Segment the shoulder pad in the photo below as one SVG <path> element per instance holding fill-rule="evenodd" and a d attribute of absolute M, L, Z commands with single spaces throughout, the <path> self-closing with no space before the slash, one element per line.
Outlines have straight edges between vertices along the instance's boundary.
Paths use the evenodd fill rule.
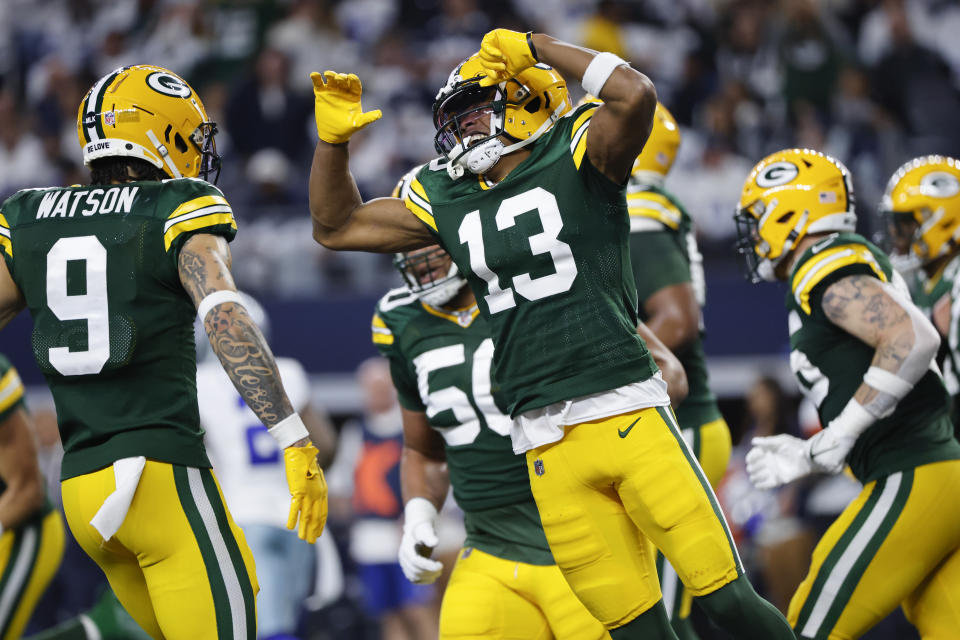
<path fill-rule="evenodd" d="M 406 288 L 402 287 L 390 291 L 380 299 L 376 307 L 376 311 L 371 322 L 372 340 L 375 345 L 382 347 L 392 345 L 395 338 L 395 334 L 400 332 L 402 326 L 405 322 L 408 309 L 420 300 Z"/>
<path fill-rule="evenodd" d="M 630 186 L 626 196 L 631 225 L 631 232 L 659 230 L 679 230 L 683 222 L 684 214 L 670 198 L 658 192 L 641 187 Z"/>
<path fill-rule="evenodd" d="M 868 245 L 852 239 L 848 236 L 843 238 L 831 236 L 811 246 L 806 252 L 807 256 L 795 269 L 791 281 L 791 292 L 797 303 L 805 313 L 811 314 L 810 297 L 815 287 L 828 277 L 854 265 L 865 265 L 881 281 L 888 282 L 889 278 Z"/>

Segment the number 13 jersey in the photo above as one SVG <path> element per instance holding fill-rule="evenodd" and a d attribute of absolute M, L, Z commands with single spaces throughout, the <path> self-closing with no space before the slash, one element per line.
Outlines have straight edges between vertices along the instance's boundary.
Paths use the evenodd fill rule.
<path fill-rule="evenodd" d="M 597 105 L 584 105 L 565 117 L 531 146 L 531 154 L 494 187 L 472 173 L 453 182 L 439 160 L 424 166 L 400 193 L 407 207 L 431 229 L 467 279 L 490 326 L 496 346 L 493 377 L 512 416 L 555 403 L 614 389 L 650 378 L 658 369 L 637 333 L 637 295 L 629 257 L 629 225 L 624 186 L 613 183 L 592 166 L 585 152 L 590 120 Z"/>
<path fill-rule="evenodd" d="M 193 233 L 213 233 L 232 240 L 237 229 L 231 209 L 219 189 L 197 178 L 163 181 L 23 190 L 12 196 L 0 208 L 0 250 L 33 318 L 32 348 L 53 394 L 65 453 L 61 476 L 65 479 L 102 468 L 121 458 L 142 455 L 158 461 L 201 467 L 210 467 L 204 451 L 197 407 L 195 351 L 193 333 L 194 305 L 180 283 L 178 271 L 179 250 Z"/>

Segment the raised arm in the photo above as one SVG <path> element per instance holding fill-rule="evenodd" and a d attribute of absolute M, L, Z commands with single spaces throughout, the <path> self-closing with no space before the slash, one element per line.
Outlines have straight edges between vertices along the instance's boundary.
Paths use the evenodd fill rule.
<path fill-rule="evenodd" d="M 498 28 L 485 35 L 481 44 L 480 57 L 488 71 L 489 84 L 506 80 L 539 61 L 555 68 L 569 81 L 577 80 L 587 92 L 604 100 L 592 119 L 587 140 L 587 153 L 594 166 L 612 180 L 620 184 L 626 180 L 637 156 L 641 151 L 650 133 L 657 100 L 655 88 L 649 78 L 629 66 L 625 61 L 610 53 L 601 53 L 564 42 L 544 34 L 526 34 Z"/>
<path fill-rule="evenodd" d="M 364 203 L 349 169 L 348 141 L 353 134 L 381 117 L 379 110 L 363 113 L 361 105 L 362 86 L 356 75 L 329 72 L 311 74 L 315 96 L 315 113 L 319 139 L 312 163 L 309 184 L 309 197 L 314 239 L 329 249 L 395 252 L 417 249 L 435 242 L 425 226 L 406 207 L 399 198 L 380 198 Z"/>
<path fill-rule="evenodd" d="M 327 513 L 327 494 L 325 481 L 316 461 L 317 449 L 310 443 L 307 430 L 299 416 L 295 413 L 283 387 L 274 358 L 259 328 L 252 320 L 238 297 L 230 270 L 231 256 L 227 242 L 221 237 L 209 234 L 197 234 L 185 242 L 178 259 L 180 280 L 197 308 L 214 351 L 235 387 L 247 404 L 283 448 L 288 482 L 292 497 L 288 528 L 295 528 L 299 516 L 298 536 L 312 543 L 322 533 Z"/>

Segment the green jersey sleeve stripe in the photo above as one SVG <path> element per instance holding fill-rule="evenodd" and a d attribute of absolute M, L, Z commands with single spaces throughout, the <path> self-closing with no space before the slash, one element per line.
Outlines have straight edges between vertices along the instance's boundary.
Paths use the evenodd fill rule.
<path fill-rule="evenodd" d="M 221 204 L 204 207 L 188 213 L 182 214 L 174 218 L 168 219 L 164 227 L 164 234 L 173 226 L 181 222 L 205 215 L 216 213 L 232 213 L 232 209 L 229 205 Z"/>

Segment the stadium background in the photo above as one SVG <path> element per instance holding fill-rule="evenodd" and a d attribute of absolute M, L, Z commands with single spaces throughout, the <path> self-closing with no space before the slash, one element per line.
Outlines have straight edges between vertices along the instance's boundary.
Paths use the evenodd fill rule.
<path fill-rule="evenodd" d="M 840 158 L 853 171 L 860 231 L 871 238 L 881 226 L 875 210 L 887 177 L 907 158 L 930 153 L 960 155 L 960 5 L 946 0 L 303 0 L 5 0 L 0 3 L 0 200 L 19 188 L 86 182 L 74 125 L 78 103 L 95 78 L 122 64 L 150 63 L 169 67 L 192 83 L 221 129 L 216 142 L 225 162 L 219 184 L 232 204 L 241 230 L 232 246 L 237 286 L 258 297 L 269 313 L 274 352 L 300 359 L 312 376 L 314 399 L 340 424 L 362 412 L 363 399 L 353 375 L 358 364 L 374 354 L 368 325 L 376 299 L 399 282 L 387 256 L 330 252 L 312 242 L 307 204 L 307 175 L 315 139 L 309 71 L 331 69 L 358 73 L 364 83 L 364 107 L 382 109 L 385 117 L 351 142 L 352 168 L 365 198 L 387 194 L 402 173 L 433 156 L 430 104 L 456 62 L 475 51 L 484 32 L 494 27 L 542 31 L 591 48 L 616 52 L 655 80 L 659 96 L 681 124 L 684 143 L 666 186 L 679 195 L 695 220 L 707 272 L 706 342 L 712 381 L 736 438 L 756 421 L 756 407 L 743 401 L 759 376 L 769 375 L 786 389 L 786 405 L 778 415 L 791 429 L 811 427 L 809 413 L 795 411 L 796 389 L 786 366 L 787 334 L 780 287 L 745 283 L 732 250 L 732 210 L 747 171 L 764 154 L 790 145 L 815 148 Z M 748 562 L 775 584 L 783 553 L 771 553 L 767 538 L 793 526 L 815 531 L 822 525 L 806 497 L 781 496 L 743 516 L 741 539 Z M 346 560 L 346 593 L 334 606 L 309 614 L 307 637 L 378 637 L 375 620 L 363 619 Z M 30 352 L 29 319 L 23 314 L 0 334 L 0 350 L 11 358 L 28 384 L 33 405 L 42 409 L 51 404 Z M 330 528 L 342 547 L 350 523 L 334 519 Z M 893 627 L 876 631 L 872 638 L 914 637 Z"/>

